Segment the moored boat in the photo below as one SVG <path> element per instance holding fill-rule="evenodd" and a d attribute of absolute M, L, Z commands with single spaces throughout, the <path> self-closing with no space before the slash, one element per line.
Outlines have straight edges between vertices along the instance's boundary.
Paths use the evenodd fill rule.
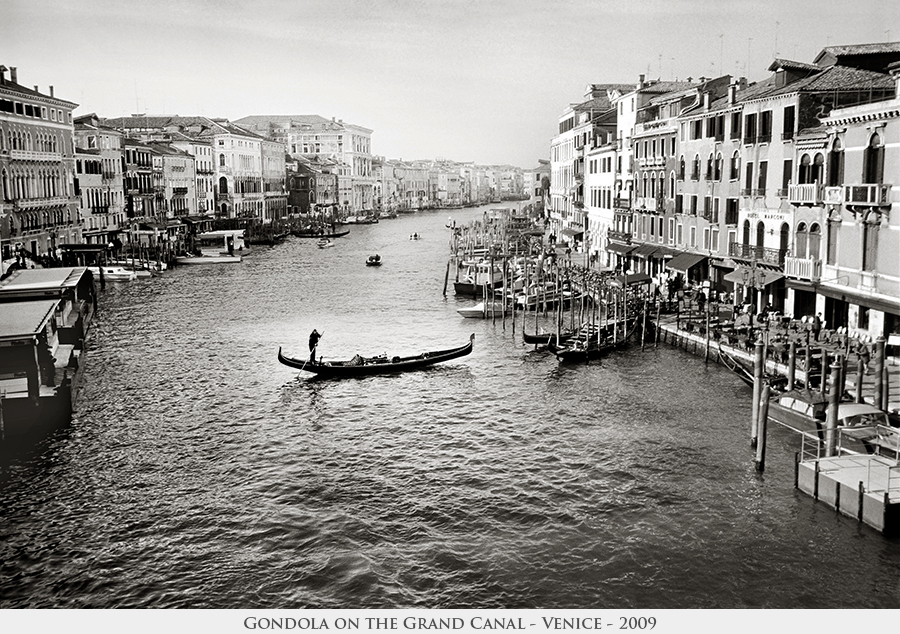
<path fill-rule="evenodd" d="M 381 266 L 382 264 L 381 256 L 379 254 L 375 254 L 369 256 L 366 261 L 366 266 Z"/>
<path fill-rule="evenodd" d="M 196 251 L 175 258 L 176 263 L 189 265 L 202 264 L 237 263 L 242 262 L 242 254 L 245 250 L 244 233 L 243 229 L 235 230 L 219 230 L 202 233 L 196 237 Z"/>
<path fill-rule="evenodd" d="M 504 308 L 503 301 L 483 301 L 473 306 L 463 308 L 456 310 L 460 315 L 466 318 L 485 318 L 494 315 L 498 316 L 502 315 Z M 511 307 L 507 305 L 506 310 L 511 310 Z"/>
<path fill-rule="evenodd" d="M 473 332 L 467 344 L 456 348 L 427 352 L 405 357 L 395 356 L 390 358 L 385 355 L 365 358 L 357 354 L 349 360 L 337 361 L 326 361 L 321 359 L 314 361 L 292 358 L 284 355 L 280 346 L 278 352 L 278 359 L 282 364 L 322 376 L 335 378 L 397 373 L 415 370 L 465 356 L 471 353 L 475 336 Z"/>
<path fill-rule="evenodd" d="M 95 279 L 102 279 L 109 282 L 124 281 L 131 281 L 137 279 L 138 275 L 135 271 L 119 266 L 88 266 Z"/>
<path fill-rule="evenodd" d="M 334 243 L 330 239 L 326 238 L 322 238 L 317 241 L 317 247 L 321 249 L 333 247 Z"/>

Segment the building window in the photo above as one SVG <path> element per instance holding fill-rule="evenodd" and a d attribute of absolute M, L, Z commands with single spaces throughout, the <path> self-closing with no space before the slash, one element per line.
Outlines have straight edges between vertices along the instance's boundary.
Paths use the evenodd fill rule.
<path fill-rule="evenodd" d="M 739 180 L 740 170 L 740 156 L 739 152 L 735 151 L 732 156 L 731 160 L 730 171 L 730 180 L 735 181 Z"/>
<path fill-rule="evenodd" d="M 784 112 L 782 140 L 788 140 L 792 139 L 794 135 L 795 119 L 795 105 L 785 107 Z"/>
<path fill-rule="evenodd" d="M 833 143 L 832 148 L 829 154 L 827 173 L 827 179 L 828 186 L 839 186 L 843 184 L 844 156 L 842 141 L 836 138 Z"/>
<path fill-rule="evenodd" d="M 798 225 L 795 237 L 795 253 L 796 257 L 803 259 L 808 257 L 808 237 L 807 224 L 802 222 Z"/>
<path fill-rule="evenodd" d="M 863 183 L 868 184 L 880 184 L 883 182 L 884 162 L 884 147 L 880 135 L 876 133 L 872 135 L 864 156 L 864 164 Z"/>
<path fill-rule="evenodd" d="M 835 265 L 837 262 L 837 253 L 838 235 L 841 224 L 840 219 L 836 220 L 829 220 L 827 226 L 827 244 L 826 263 L 829 265 Z"/>
<path fill-rule="evenodd" d="M 880 221 L 880 216 L 878 212 L 874 211 L 869 213 L 862 226 L 863 230 L 863 247 L 862 270 L 867 271 L 871 271 L 875 270 L 877 263 L 878 239 L 878 233 Z"/>

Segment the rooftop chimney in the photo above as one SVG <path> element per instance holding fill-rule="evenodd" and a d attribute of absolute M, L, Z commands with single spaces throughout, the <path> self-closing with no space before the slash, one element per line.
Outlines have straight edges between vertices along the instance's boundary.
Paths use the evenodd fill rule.
<path fill-rule="evenodd" d="M 703 102 L 704 110 L 709 110 L 710 100 L 710 93 L 706 90 L 703 94 Z"/>
<path fill-rule="evenodd" d="M 644 86 L 645 76 L 644 74 L 640 74 L 639 77 L 639 81 L 637 86 L 638 90 Z"/>
<path fill-rule="evenodd" d="M 6 79 L 5 74 L 8 69 L 4 66 L 0 64 L 0 84 L 1 84 L 5 83 Z"/>
<path fill-rule="evenodd" d="M 54 97 L 54 88 L 51 84 L 49 87 L 49 91 L 50 97 Z"/>
<path fill-rule="evenodd" d="M 728 97 L 727 101 L 729 105 L 734 104 L 735 102 L 737 83 L 731 83 L 728 87 L 728 91 L 727 95 Z"/>
<path fill-rule="evenodd" d="M 12 83 L 18 83 L 17 80 L 17 68 L 15 67 L 10 67 L 10 79 Z"/>

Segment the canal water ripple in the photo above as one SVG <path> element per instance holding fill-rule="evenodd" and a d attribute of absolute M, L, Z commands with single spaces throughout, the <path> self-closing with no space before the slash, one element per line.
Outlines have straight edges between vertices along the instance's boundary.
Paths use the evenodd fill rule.
<path fill-rule="evenodd" d="M 275 247 L 255 247 L 240 265 L 181 267 L 155 279 L 105 287 L 92 334 L 83 384 L 72 425 L 33 452 L 1 466 L 0 608 L 299 608 L 594 608 L 900 608 L 900 545 L 793 489 L 794 438 L 779 427 L 771 430 L 765 473 L 756 473 L 749 441 L 749 390 L 723 368 L 670 347 L 638 346 L 586 365 L 565 365 L 521 342 L 522 322 L 462 319 L 455 309 L 473 303 L 444 290 L 449 237 L 447 211 L 421 213 L 354 228 L 331 249 L 317 249 L 314 240 L 293 238 Z M 326 358 L 412 353 L 461 345 L 476 333 L 473 354 L 420 372 L 349 380 L 319 380 L 277 363 L 276 352 L 305 357 L 311 329 L 324 333 L 318 353 Z M 481 216 L 483 208 L 448 212 L 459 224 Z M 384 266 L 365 267 L 366 256 L 378 252 Z"/>

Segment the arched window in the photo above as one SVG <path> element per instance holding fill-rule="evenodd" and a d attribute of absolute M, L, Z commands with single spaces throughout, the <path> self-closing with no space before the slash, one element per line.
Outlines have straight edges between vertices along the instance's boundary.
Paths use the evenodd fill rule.
<path fill-rule="evenodd" d="M 710 153 L 707 160 L 706 173 L 706 180 L 712 180 L 714 173 L 714 154 Z"/>
<path fill-rule="evenodd" d="M 880 135 L 876 133 L 872 135 L 864 156 L 864 166 L 863 183 L 868 184 L 880 184 L 883 182 L 884 162 L 884 146 Z"/>
<path fill-rule="evenodd" d="M 745 220 L 743 227 L 742 238 L 742 244 L 749 246 L 750 242 L 750 231 L 751 229 L 749 220 Z"/>
<path fill-rule="evenodd" d="M 670 174 L 669 194 L 669 198 L 674 197 L 676 188 L 675 186 L 676 180 L 676 175 L 674 171 Z"/>
<path fill-rule="evenodd" d="M 681 181 L 685 179 L 685 174 L 686 166 L 684 156 L 682 155 L 679 162 L 679 172 L 678 177 Z"/>
<path fill-rule="evenodd" d="M 228 182 L 226 177 L 220 177 L 219 182 L 219 193 L 224 195 L 228 193 Z"/>
<path fill-rule="evenodd" d="M 734 151 L 731 160 L 730 173 L 729 180 L 738 180 L 740 177 L 740 155 L 738 151 Z"/>
<path fill-rule="evenodd" d="M 225 156 L 224 154 L 220 154 L 219 157 L 219 166 L 221 167 L 225 167 L 226 163 L 225 162 Z"/>
<path fill-rule="evenodd" d="M 778 257 L 780 265 L 783 265 L 784 257 L 788 250 L 790 242 L 790 227 L 787 223 L 783 223 L 780 229 L 779 252 Z"/>
<path fill-rule="evenodd" d="M 868 271 L 875 270 L 877 263 L 878 239 L 878 232 L 880 224 L 880 216 L 879 212 L 874 210 L 869 212 L 864 221 L 862 226 L 863 230 L 863 245 L 862 270 Z"/>
<path fill-rule="evenodd" d="M 699 180 L 701 159 L 700 160 L 699 154 L 696 154 L 693 160 L 692 164 L 692 168 L 691 179 L 694 180 Z"/>
<path fill-rule="evenodd" d="M 828 186 L 839 186 L 843 184 L 844 155 L 843 146 L 841 139 L 835 139 L 829 154 L 827 180 Z"/>
<path fill-rule="evenodd" d="M 812 167 L 811 182 L 816 183 L 822 183 L 824 180 L 824 155 L 821 153 L 816 153 Z"/>
<path fill-rule="evenodd" d="M 817 223 L 812 223 L 809 229 L 808 254 L 807 258 L 814 259 L 819 259 L 820 255 L 821 239 L 821 226 Z"/>
<path fill-rule="evenodd" d="M 802 185 L 811 183 L 812 171 L 812 162 L 811 157 L 807 154 L 803 154 L 798 169 L 798 184 Z"/>
<path fill-rule="evenodd" d="M 716 181 L 722 181 L 723 157 L 721 153 L 720 153 L 716 155 L 715 161 L 713 179 Z"/>
<path fill-rule="evenodd" d="M 808 228 L 806 224 L 802 222 L 798 225 L 795 240 L 795 256 L 798 258 L 807 258 L 808 240 Z"/>
<path fill-rule="evenodd" d="M 763 221 L 758 221 L 756 228 L 756 247 L 764 247 L 765 226 Z"/>

